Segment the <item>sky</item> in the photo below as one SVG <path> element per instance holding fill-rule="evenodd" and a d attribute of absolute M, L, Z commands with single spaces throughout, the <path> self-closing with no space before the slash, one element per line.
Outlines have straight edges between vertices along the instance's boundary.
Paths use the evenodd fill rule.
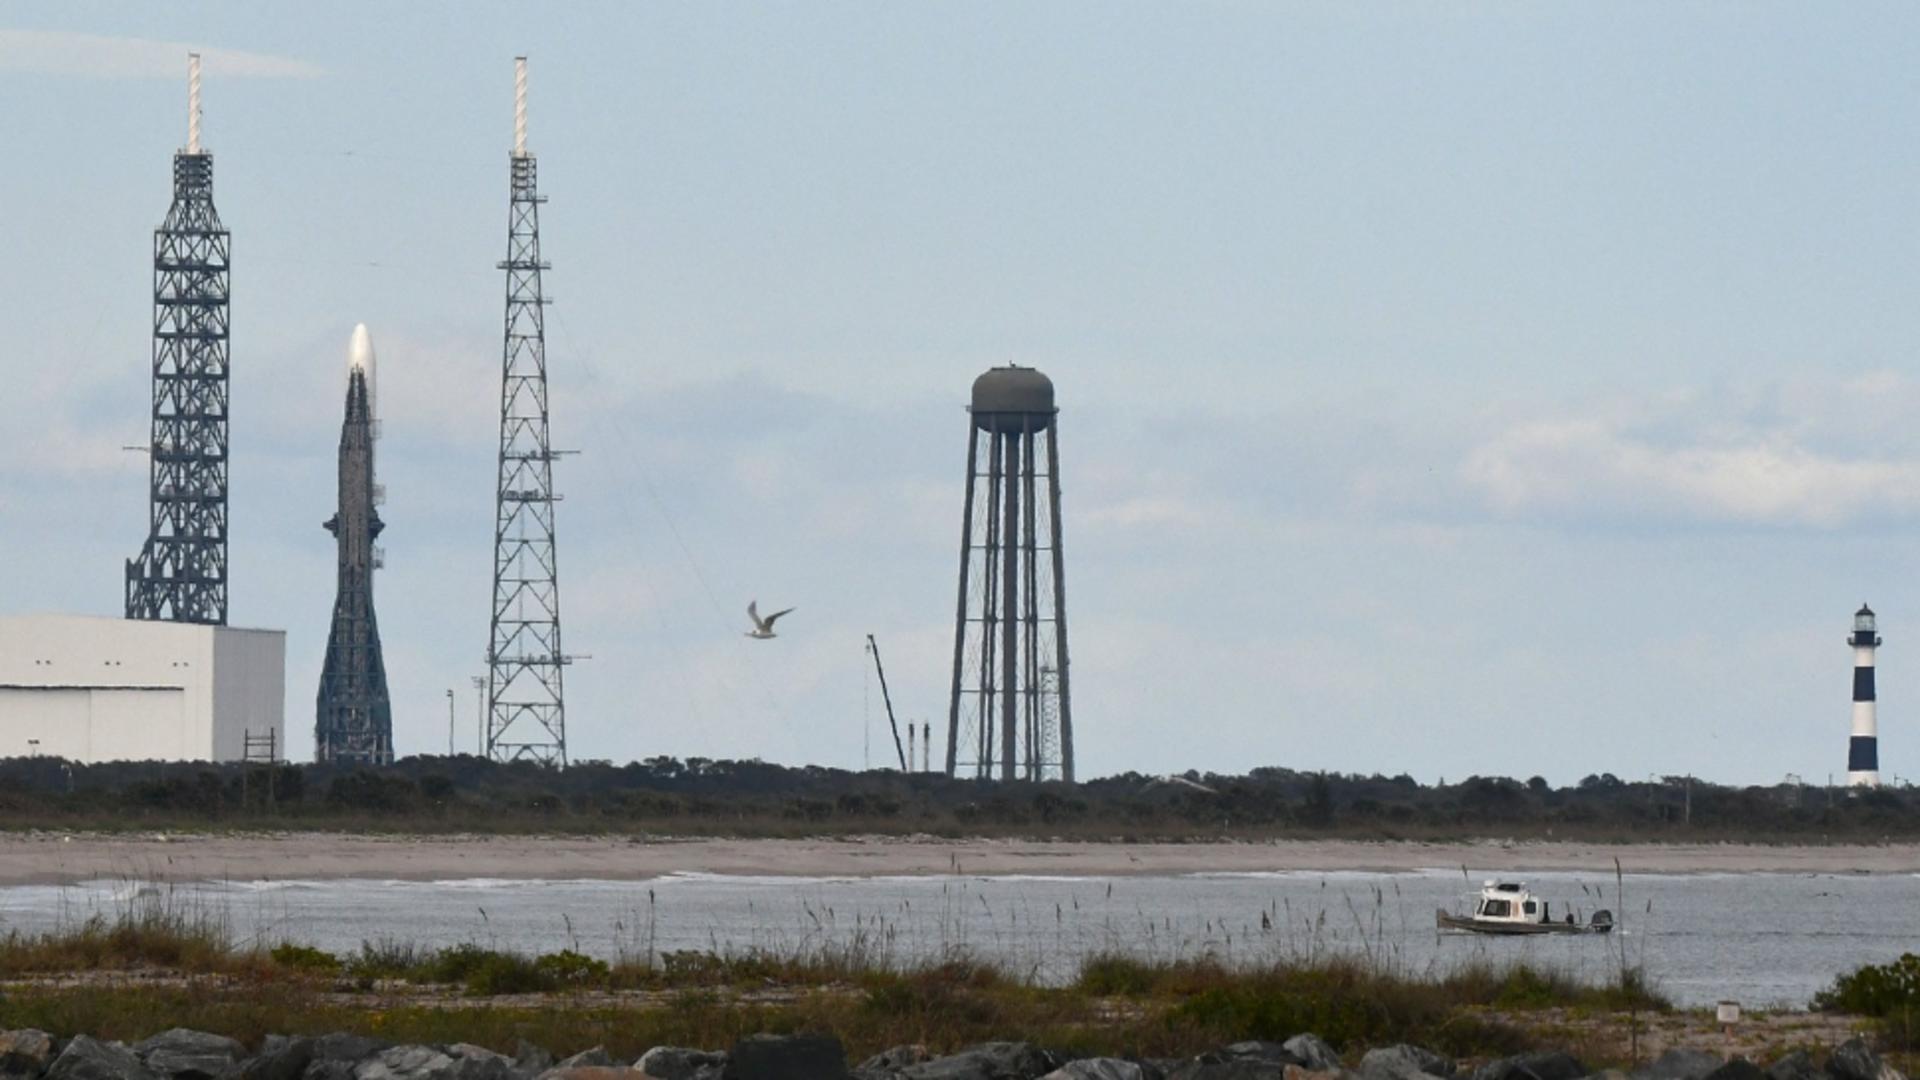
<path fill-rule="evenodd" d="M 0 79 L 12 156 L 0 183 L 10 215 L 8 422 L 0 425 L 0 612 L 120 613 L 123 565 L 145 536 L 147 431 L 151 246 L 185 128 L 184 54 L 205 53 L 204 137 L 233 244 L 231 622 L 286 630 L 289 751 L 305 755 L 334 591 L 333 482 L 348 334 L 367 322 L 380 360 L 386 567 L 376 582 L 399 753 L 445 752 L 451 688 L 457 746 L 472 748 L 488 622 L 513 56 L 531 58 L 531 149 L 540 157 L 554 446 L 581 452 L 557 467 L 563 616 L 571 756 L 622 761 L 661 754 L 862 767 L 891 743 L 863 639 L 878 636 L 901 717 L 945 723 L 970 382 L 990 365 L 1037 365 L 1057 384 L 1078 765 L 1082 775 L 1278 767 L 1438 778 L 1684 774 L 1746 784 L 1844 774 L 1852 659 L 1843 639 L 1863 599 L 1881 613 L 1881 768 L 1901 780 L 1920 773 L 1920 366 L 1920 198 L 1920 10 L 1908 5 L 1593 3 L 1063 3 L 560 4 L 73 4 L 0 8 Z M 748 600 L 797 609 L 767 643 L 744 638 Z"/>

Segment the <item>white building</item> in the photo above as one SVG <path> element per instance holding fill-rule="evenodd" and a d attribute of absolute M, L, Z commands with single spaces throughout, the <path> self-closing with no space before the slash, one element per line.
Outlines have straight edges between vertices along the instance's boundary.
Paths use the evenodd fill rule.
<path fill-rule="evenodd" d="M 90 763 L 121 760 L 239 760 L 245 756 L 247 736 L 273 735 L 276 756 L 284 758 L 285 632 L 75 615 L 0 616 L 0 757 L 43 755 Z"/>

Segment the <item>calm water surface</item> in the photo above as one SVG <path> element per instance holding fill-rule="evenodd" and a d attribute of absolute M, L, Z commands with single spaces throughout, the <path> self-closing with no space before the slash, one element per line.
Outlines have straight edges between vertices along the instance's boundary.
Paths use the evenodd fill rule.
<path fill-rule="evenodd" d="M 1598 980 L 1626 959 L 1644 965 L 1664 991 L 1681 1004 L 1802 1005 L 1837 973 L 1920 947 L 1920 879 L 1895 875 L 1629 875 L 1618 885 L 1611 875 L 1533 874 L 1525 880 L 1555 908 L 1613 909 L 1624 934 L 1507 940 L 1435 933 L 1434 908 L 1457 905 L 1471 889 L 1456 870 L 1391 874 L 1294 872 L 1109 878 L 989 877 L 778 878 L 678 875 L 640 882 L 471 880 L 426 882 L 351 880 L 161 884 L 115 880 L 80 885 L 0 887 L 0 931 L 48 929 L 147 903 L 218 917 L 240 939 L 270 943 L 292 940 L 343 953 L 382 938 L 433 946 L 470 942 L 533 952 L 571 948 L 610 959 L 685 949 L 744 950 L 862 944 L 884 959 L 903 963 L 961 947 L 1052 979 L 1070 977 L 1080 958 L 1094 951 L 1118 950 L 1156 959 L 1216 955 L 1234 962 L 1355 952 L 1423 973 L 1471 960 L 1522 959 Z"/>

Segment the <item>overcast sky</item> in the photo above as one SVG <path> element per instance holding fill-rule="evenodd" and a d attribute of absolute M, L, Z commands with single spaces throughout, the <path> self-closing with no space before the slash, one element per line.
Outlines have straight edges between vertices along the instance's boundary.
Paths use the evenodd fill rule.
<path fill-rule="evenodd" d="M 561 592 L 569 650 L 569 729 L 574 758 L 708 755 L 857 766 L 888 742 L 862 639 L 878 635 L 901 712 L 944 725 L 970 379 L 991 364 L 1036 364 L 1058 384 L 1078 751 L 1082 774 L 1281 766 L 1436 777 L 1683 773 L 1751 783 L 1844 772 L 1851 657 L 1842 637 L 1863 598 L 1882 613 L 1882 768 L 1920 776 L 1920 371 L 1920 10 L 1909 5 L 1653 4 L 334 4 L 304 9 L 241 3 L 9 6 L 0 35 L 0 94 L 7 102 L 7 421 L 0 425 L 0 610 L 120 613 L 123 564 L 144 538 L 147 429 L 151 246 L 184 130 L 184 53 L 205 51 L 205 134 L 233 247 L 232 622 L 287 630 L 289 748 L 305 755 L 334 588 L 333 473 L 348 333 L 366 321 L 380 357 L 387 562 L 377 593 L 401 753 L 444 749 L 450 687 L 469 748 L 487 628 L 513 55 L 532 57 L 532 136 L 544 191 L 554 443 L 582 453 L 559 467 Z M 798 606 L 773 642 L 746 641 L 744 607 Z"/>

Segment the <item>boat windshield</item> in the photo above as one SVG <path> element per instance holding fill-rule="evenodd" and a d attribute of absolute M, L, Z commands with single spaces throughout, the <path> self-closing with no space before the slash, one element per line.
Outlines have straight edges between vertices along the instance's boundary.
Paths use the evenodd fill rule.
<path fill-rule="evenodd" d="M 1511 916 L 1511 902 L 1504 899 L 1488 899 L 1483 902 L 1481 913 L 1484 917 L 1497 918 L 1506 918 Z"/>

